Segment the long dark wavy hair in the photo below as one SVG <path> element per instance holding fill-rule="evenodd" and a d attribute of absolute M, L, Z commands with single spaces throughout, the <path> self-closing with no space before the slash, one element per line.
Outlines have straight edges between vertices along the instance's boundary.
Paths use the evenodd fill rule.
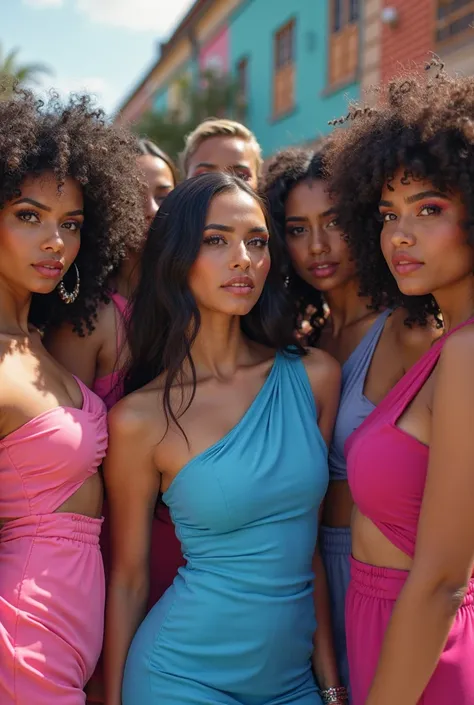
<path fill-rule="evenodd" d="M 242 180 L 229 174 L 215 173 L 199 176 L 186 180 L 168 195 L 155 217 L 143 252 L 141 276 L 132 299 L 128 324 L 128 336 L 130 359 L 125 378 L 125 392 L 129 393 L 140 388 L 166 372 L 163 405 L 168 424 L 170 419 L 179 426 L 178 419 L 192 403 L 196 386 L 196 376 L 192 356 L 192 346 L 200 327 L 200 312 L 189 286 L 190 269 L 199 255 L 207 215 L 212 199 L 223 193 L 243 191 L 259 202 L 269 226 L 264 204 L 251 188 Z M 288 298 L 281 275 L 281 256 L 278 237 L 269 237 L 271 264 L 261 297 L 251 311 L 240 319 L 242 331 L 251 340 L 277 350 L 299 355 L 305 354 L 303 348 L 295 342 Z M 180 377 L 187 362 L 191 368 L 193 391 L 188 405 L 177 414 L 171 405 L 170 394 L 173 383 Z"/>
<path fill-rule="evenodd" d="M 298 275 L 294 268 L 286 245 L 285 214 L 286 203 L 290 192 L 295 186 L 306 181 L 327 180 L 324 164 L 325 142 L 320 146 L 315 150 L 299 148 L 288 148 L 277 153 L 269 162 L 260 186 L 260 191 L 267 201 L 275 232 L 279 239 L 284 254 L 285 266 L 283 274 L 287 279 L 288 291 L 292 305 L 293 323 L 295 330 L 299 330 L 304 319 L 309 322 L 311 329 L 306 338 L 307 345 L 316 346 L 325 320 L 325 308 L 322 294 Z"/>

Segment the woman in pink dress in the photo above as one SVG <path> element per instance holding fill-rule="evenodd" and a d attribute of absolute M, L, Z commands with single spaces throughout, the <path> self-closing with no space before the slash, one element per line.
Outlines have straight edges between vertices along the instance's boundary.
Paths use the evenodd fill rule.
<path fill-rule="evenodd" d="M 449 77 L 435 61 L 430 72 L 396 78 L 380 91 L 375 109 L 350 108 L 351 125 L 336 132 L 329 164 L 338 200 L 340 223 L 352 246 L 360 277 L 362 292 L 383 305 L 405 305 L 410 321 L 424 323 L 432 313 L 442 319 L 445 333 L 415 365 L 346 442 L 348 479 L 356 507 L 352 528 L 353 540 L 351 578 L 346 604 L 347 641 L 353 705 L 472 705 L 474 701 L 474 433 L 474 77 Z M 380 292 L 389 292 L 383 301 Z"/>
<path fill-rule="evenodd" d="M 133 167 L 134 141 L 109 125 L 87 98 L 76 98 L 64 107 L 54 100 L 46 106 L 24 90 L 16 92 L 0 101 L 0 621 L 0 702 L 5 705 L 84 705 L 84 686 L 95 667 L 102 646 L 105 591 L 99 537 L 101 528 L 102 484 L 98 469 L 107 448 L 106 408 L 102 401 L 51 357 L 41 343 L 44 327 L 67 320 L 81 333 L 91 326 L 97 306 L 104 297 L 108 274 L 123 256 L 125 238 L 142 227 L 143 183 Z"/>
<path fill-rule="evenodd" d="M 46 345 L 53 356 L 71 372 L 77 375 L 81 380 L 101 397 L 109 410 L 123 395 L 123 388 L 120 371 L 128 355 L 124 333 L 124 315 L 128 300 L 134 290 L 139 273 L 140 256 L 149 226 L 166 195 L 175 187 L 178 179 L 176 169 L 170 158 L 149 140 L 140 140 L 137 145 L 136 163 L 146 182 L 147 190 L 144 213 L 145 219 L 143 232 L 127 237 L 125 255 L 116 269 L 108 278 L 108 300 L 99 306 L 92 329 L 80 337 L 74 327 L 66 322 L 61 327 L 47 331 Z"/>
<path fill-rule="evenodd" d="M 109 410 L 123 395 L 123 382 L 121 370 L 128 354 L 125 336 L 125 319 L 127 303 L 135 287 L 139 272 L 141 252 L 149 226 L 165 197 L 177 185 L 178 175 L 173 162 L 158 146 L 148 140 L 139 140 L 136 161 L 146 182 L 147 190 L 145 205 L 145 229 L 136 237 L 130 237 L 127 241 L 126 255 L 116 270 L 109 279 L 109 300 L 100 304 L 92 329 L 85 335 L 80 336 L 72 325 L 66 322 L 60 327 L 48 331 L 46 346 L 57 361 L 78 377 L 101 398 Z M 150 587 L 149 606 L 153 606 L 173 581 L 179 567 L 184 564 L 180 543 L 177 537 L 167 509 L 164 504 L 158 503 L 154 525 L 151 555 Z M 102 703 L 104 699 L 101 660 L 86 690 L 88 703 Z M 104 506 L 104 523 L 101 535 L 101 544 L 106 576 L 108 572 L 109 554 L 109 524 Z"/>

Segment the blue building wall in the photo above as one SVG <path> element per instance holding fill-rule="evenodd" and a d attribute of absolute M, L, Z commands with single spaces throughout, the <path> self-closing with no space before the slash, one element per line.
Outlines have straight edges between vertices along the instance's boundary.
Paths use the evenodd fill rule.
<path fill-rule="evenodd" d="M 230 20 L 230 66 L 234 69 L 242 57 L 248 57 L 248 106 L 247 125 L 255 132 L 266 156 L 285 146 L 313 140 L 329 131 L 328 121 L 343 114 L 347 106 L 347 99 L 357 98 L 359 94 L 359 84 L 354 84 L 338 92 L 323 94 L 327 87 L 328 47 L 328 0 L 245 0 Z M 296 19 L 295 67 L 295 108 L 290 114 L 280 119 L 273 120 L 273 91 L 274 33 L 292 18 Z"/>
<path fill-rule="evenodd" d="M 159 113 L 166 113 L 168 106 L 168 87 L 162 89 L 154 95 L 153 99 L 153 103 L 152 107 L 154 112 Z"/>
<path fill-rule="evenodd" d="M 153 97 L 152 106 L 152 110 L 157 113 L 166 113 L 170 106 L 170 87 L 184 76 L 188 76 L 192 84 L 197 85 L 199 70 L 198 62 L 196 57 L 192 57 L 179 67 L 173 74 L 168 81 L 166 85 L 159 89 Z"/>

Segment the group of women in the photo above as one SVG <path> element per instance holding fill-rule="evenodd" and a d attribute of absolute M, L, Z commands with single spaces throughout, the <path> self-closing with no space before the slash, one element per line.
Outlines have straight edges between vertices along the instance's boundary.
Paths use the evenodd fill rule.
<path fill-rule="evenodd" d="M 207 120 L 187 138 L 182 161 L 184 180 L 179 185 L 175 166 L 157 146 L 110 125 L 86 97 L 44 106 L 23 90 L 0 102 L 0 702 L 5 705 L 84 705 L 285 705 L 437 705 L 474 703 L 474 472 L 474 326 L 474 77 L 450 77 L 435 60 L 427 73 L 410 73 L 379 88 L 375 107 L 350 106 L 346 122 L 316 149 L 287 149 L 273 157 L 263 170 L 259 145 L 246 127 L 226 120 Z"/>

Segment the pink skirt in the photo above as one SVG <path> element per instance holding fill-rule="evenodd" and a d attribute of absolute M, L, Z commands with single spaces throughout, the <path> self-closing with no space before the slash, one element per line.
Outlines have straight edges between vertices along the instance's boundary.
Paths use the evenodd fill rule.
<path fill-rule="evenodd" d="M 32 516 L 8 522 L 0 531 L 0 705 L 83 705 L 85 698 L 83 688 L 95 668 L 102 646 L 104 623 L 105 587 L 103 566 L 99 543 L 102 520 L 66 513 Z"/>
<path fill-rule="evenodd" d="M 351 580 L 346 600 L 346 632 L 352 705 L 364 705 L 378 664 L 384 637 L 394 606 L 408 575 L 407 571 L 379 568 L 351 559 Z M 474 580 L 472 580 L 462 606 L 458 611 L 446 644 L 435 671 L 419 701 L 419 705 L 474 705 Z"/>

